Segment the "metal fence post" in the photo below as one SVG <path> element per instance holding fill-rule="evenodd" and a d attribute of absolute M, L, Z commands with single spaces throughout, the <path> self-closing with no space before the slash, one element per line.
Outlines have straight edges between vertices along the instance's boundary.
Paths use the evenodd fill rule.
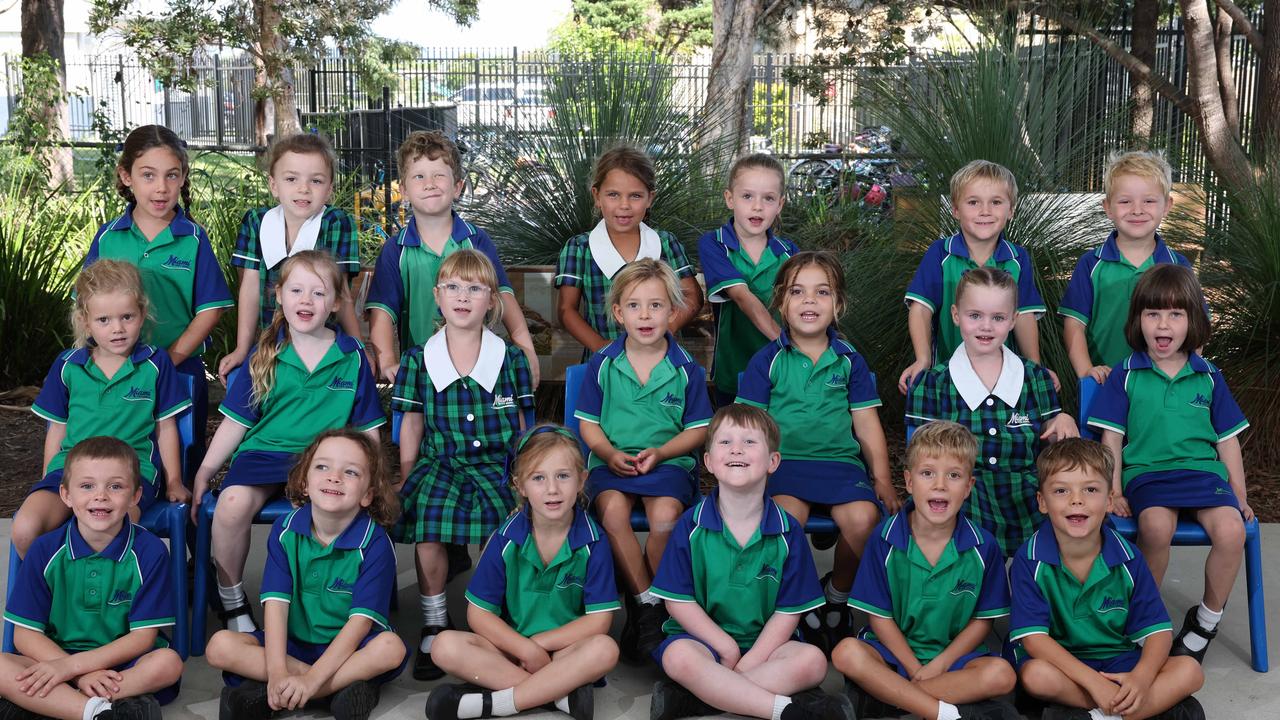
<path fill-rule="evenodd" d="M 213 60 L 215 83 L 215 96 L 213 106 L 215 117 L 216 136 L 219 145 L 224 144 L 225 131 L 224 106 L 224 89 L 220 61 L 220 53 L 214 53 Z"/>
<path fill-rule="evenodd" d="M 128 128 L 127 111 L 127 98 L 123 58 L 119 53 L 117 57 L 118 75 L 120 87 L 121 111 L 121 123 L 124 128 Z"/>
<path fill-rule="evenodd" d="M 384 205 L 383 209 L 384 223 L 384 231 L 390 236 L 392 229 L 392 203 L 391 180 L 391 168 L 393 167 L 395 148 L 391 135 L 392 125 L 391 121 L 390 88 L 384 85 L 382 89 L 382 95 L 385 168 L 382 179 L 383 183 Z"/>

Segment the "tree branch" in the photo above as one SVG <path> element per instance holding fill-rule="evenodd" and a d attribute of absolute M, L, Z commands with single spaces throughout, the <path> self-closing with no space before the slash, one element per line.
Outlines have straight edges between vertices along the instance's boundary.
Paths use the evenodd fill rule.
<path fill-rule="evenodd" d="M 770 17 L 782 4 L 788 0 L 772 0 L 774 1 L 767 6 L 759 17 L 759 22 L 766 22 Z"/>
<path fill-rule="evenodd" d="M 1234 28 L 1245 36 L 1253 49 L 1260 54 L 1263 52 L 1264 41 L 1262 35 L 1250 22 L 1245 12 L 1231 0 L 1215 0 L 1217 7 L 1232 17 Z"/>

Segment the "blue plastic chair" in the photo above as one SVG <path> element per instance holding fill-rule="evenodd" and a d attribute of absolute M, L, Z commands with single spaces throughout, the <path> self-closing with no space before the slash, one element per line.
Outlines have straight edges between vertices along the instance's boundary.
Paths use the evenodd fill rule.
<path fill-rule="evenodd" d="M 1265 608 L 1263 570 L 1259 524 L 1256 518 L 1245 524 L 1245 563 L 1252 666 L 1256 672 L 1269 672 Z M 1179 519 L 1171 544 L 1177 546 L 1203 546 L 1212 544 L 1203 527 L 1195 521 Z M 1087 421 L 1088 410 L 1100 386 L 1094 379 L 1087 377 L 1080 381 L 1080 422 L 1082 433 Z M 1111 518 L 1117 530 L 1128 539 L 1135 540 L 1138 530 L 1134 517 L 1123 518 L 1112 515 Z"/>

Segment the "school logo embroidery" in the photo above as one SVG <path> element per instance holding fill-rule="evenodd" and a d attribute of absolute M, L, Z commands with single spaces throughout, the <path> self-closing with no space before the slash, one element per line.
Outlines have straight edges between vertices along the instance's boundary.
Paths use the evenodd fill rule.
<path fill-rule="evenodd" d="M 1105 595 L 1097 611 L 1100 615 L 1111 611 L 1124 610 L 1126 606 L 1124 600 L 1120 598 L 1108 596 Z"/>
<path fill-rule="evenodd" d="M 1006 424 L 1006 428 L 1012 428 L 1025 427 L 1031 425 L 1031 421 L 1028 414 L 1014 411 L 1010 416 Z"/>
<path fill-rule="evenodd" d="M 977 588 L 976 584 L 967 580 L 961 579 L 956 582 L 954 587 L 949 594 L 953 596 L 968 594 L 976 598 L 977 596 Z"/>
<path fill-rule="evenodd" d="M 116 590 L 108 601 L 107 604 L 112 606 L 126 604 L 131 602 L 133 596 L 130 591 L 122 589 Z"/>
<path fill-rule="evenodd" d="M 681 399 L 672 393 L 668 391 L 663 398 L 658 402 L 665 407 L 680 407 L 682 403 Z"/>
<path fill-rule="evenodd" d="M 127 401 L 136 401 L 147 402 L 151 401 L 153 395 L 152 391 L 144 388 L 134 387 L 130 387 L 129 391 L 124 395 L 123 399 Z"/>
<path fill-rule="evenodd" d="M 827 381 L 826 384 L 827 387 L 840 388 L 846 386 L 848 382 L 848 376 L 842 373 L 833 373 Z"/>
<path fill-rule="evenodd" d="M 162 267 L 166 269 L 177 270 L 192 271 L 192 261 L 171 254 L 162 264 Z"/>
<path fill-rule="evenodd" d="M 1229 487 L 1219 486 L 1215 488 L 1214 494 L 1221 495 L 1225 495 L 1232 494 L 1232 491 Z"/>
<path fill-rule="evenodd" d="M 562 577 L 557 584 L 557 589 L 563 589 L 571 587 L 585 587 L 585 578 L 571 572 L 566 572 Z"/>
<path fill-rule="evenodd" d="M 341 578 L 334 578 L 327 589 L 331 592 L 347 594 L 352 594 L 354 591 L 354 584 Z"/>
<path fill-rule="evenodd" d="M 779 570 L 766 563 L 762 565 L 755 579 L 758 580 L 768 580 L 776 583 L 780 583 L 779 574 Z"/>
<path fill-rule="evenodd" d="M 497 410 L 515 407 L 515 400 L 513 395 L 507 395 L 495 394 L 492 409 Z"/>
<path fill-rule="evenodd" d="M 354 392 L 355 388 L 355 382 L 338 377 L 334 377 L 326 387 L 330 390 L 341 391 L 347 391 Z"/>
<path fill-rule="evenodd" d="M 1188 404 L 1194 407 L 1206 409 L 1210 407 L 1210 401 L 1206 398 L 1201 393 L 1197 393 L 1195 397 Z"/>

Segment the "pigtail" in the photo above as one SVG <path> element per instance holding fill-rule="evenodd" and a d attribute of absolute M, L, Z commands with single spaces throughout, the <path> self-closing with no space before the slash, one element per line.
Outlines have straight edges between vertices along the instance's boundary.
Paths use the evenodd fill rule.
<path fill-rule="evenodd" d="M 184 183 L 181 188 L 180 192 L 183 208 L 188 218 L 194 222 L 192 214 L 192 201 L 190 189 L 190 180 L 189 176 L 184 179 Z"/>
<path fill-rule="evenodd" d="M 267 397 L 274 385 L 276 363 L 279 355 L 289 341 L 288 332 L 283 332 L 285 324 L 283 312 L 277 308 L 270 324 L 260 335 L 254 356 L 248 365 L 252 386 L 250 401 L 252 406 L 258 406 Z"/>

